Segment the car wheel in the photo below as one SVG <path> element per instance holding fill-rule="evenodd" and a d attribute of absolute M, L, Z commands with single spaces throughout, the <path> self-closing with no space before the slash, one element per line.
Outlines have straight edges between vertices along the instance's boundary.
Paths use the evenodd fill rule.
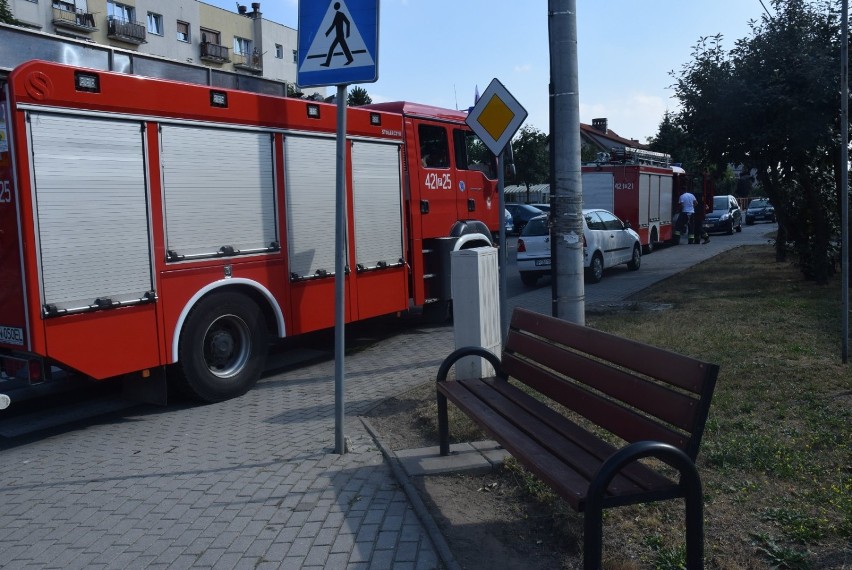
<path fill-rule="evenodd" d="M 597 283 L 602 280 L 604 267 L 602 257 L 600 253 L 595 253 L 592 258 L 588 271 L 589 280 L 593 283 Z"/>
<path fill-rule="evenodd" d="M 522 283 L 527 286 L 535 286 L 538 280 L 539 276 L 537 273 L 531 272 L 521 272 L 520 275 Z"/>
<path fill-rule="evenodd" d="M 639 269 L 641 265 L 641 255 L 640 246 L 638 244 L 634 245 L 634 246 L 631 260 L 627 263 L 628 270 L 634 271 Z"/>
<path fill-rule="evenodd" d="M 202 402 L 218 402 L 242 395 L 256 383 L 264 367 L 268 349 L 268 338 L 266 324 L 257 304 L 246 296 L 232 292 L 214 293 L 200 301 L 189 314 L 178 344 L 177 386 L 181 391 Z"/>

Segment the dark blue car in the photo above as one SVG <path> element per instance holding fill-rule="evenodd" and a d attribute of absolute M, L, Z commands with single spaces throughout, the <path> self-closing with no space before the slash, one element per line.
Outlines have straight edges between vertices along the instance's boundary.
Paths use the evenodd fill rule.
<path fill-rule="evenodd" d="M 505 206 L 507 210 L 511 213 L 513 222 L 513 228 L 512 233 L 519 234 L 530 220 L 535 217 L 544 214 L 541 210 L 527 204 L 511 203 L 506 203 Z"/>

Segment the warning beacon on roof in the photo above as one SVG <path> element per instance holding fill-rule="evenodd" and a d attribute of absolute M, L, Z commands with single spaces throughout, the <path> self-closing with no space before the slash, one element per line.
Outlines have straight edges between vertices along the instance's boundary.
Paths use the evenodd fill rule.
<path fill-rule="evenodd" d="M 378 0 L 300 0 L 298 22 L 298 64 L 296 84 L 300 87 L 312 87 L 374 82 L 378 79 L 378 39 L 379 21 Z"/>

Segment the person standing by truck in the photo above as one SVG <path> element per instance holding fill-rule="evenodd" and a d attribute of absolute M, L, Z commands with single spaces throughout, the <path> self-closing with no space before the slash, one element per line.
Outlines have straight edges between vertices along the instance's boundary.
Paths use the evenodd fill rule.
<path fill-rule="evenodd" d="M 684 230 L 688 233 L 688 243 L 691 244 L 695 242 L 695 230 L 693 221 L 697 200 L 693 194 L 685 189 L 678 199 L 678 203 L 680 208 L 680 212 L 674 233 L 674 238 L 675 244 L 679 244 L 681 235 Z"/>

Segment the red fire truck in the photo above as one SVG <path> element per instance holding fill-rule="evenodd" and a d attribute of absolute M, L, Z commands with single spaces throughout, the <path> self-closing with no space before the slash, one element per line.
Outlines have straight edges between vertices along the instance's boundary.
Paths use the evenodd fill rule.
<path fill-rule="evenodd" d="M 669 165 L 668 155 L 637 149 L 614 150 L 603 162 L 582 166 L 583 208 L 605 208 L 631 225 L 638 234 L 645 253 L 650 253 L 656 244 L 670 240 L 673 235 L 674 205 L 678 199 L 680 179 L 686 172 L 681 168 Z"/>
<path fill-rule="evenodd" d="M 67 373 L 97 380 L 123 376 L 136 386 L 153 386 L 149 399 L 162 399 L 166 376 L 205 402 L 231 398 L 249 389 L 262 372 L 269 338 L 291 336 L 334 326 L 335 105 L 33 61 L 14 68 L 0 97 L 0 369 L 0 393 L 55 379 Z M 482 144 L 464 123 L 464 113 L 408 103 L 389 103 L 347 110 L 347 163 L 346 318 L 348 322 L 449 302 L 450 252 L 490 244 L 501 222 L 493 160 L 488 173 L 470 160 Z"/>

